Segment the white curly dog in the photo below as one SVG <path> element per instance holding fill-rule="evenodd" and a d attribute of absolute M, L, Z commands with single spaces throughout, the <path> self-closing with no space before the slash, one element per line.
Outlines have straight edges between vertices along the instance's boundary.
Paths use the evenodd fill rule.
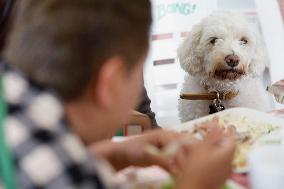
<path fill-rule="evenodd" d="M 224 100 L 223 104 L 226 108 L 237 107 L 247 107 L 263 111 L 267 111 L 273 108 L 271 97 L 266 90 L 264 82 L 264 71 L 269 65 L 263 43 L 258 32 L 249 24 L 243 15 L 235 12 L 222 12 L 215 12 L 202 20 L 199 24 L 195 25 L 178 50 L 178 58 L 183 69 L 187 72 L 181 93 L 200 93 L 217 92 L 225 94 L 231 93 L 237 96 L 229 100 Z M 179 100 L 179 116 L 181 121 L 185 122 L 208 114 L 211 101 L 207 100 L 198 100 L 194 101 L 186 100 Z"/>

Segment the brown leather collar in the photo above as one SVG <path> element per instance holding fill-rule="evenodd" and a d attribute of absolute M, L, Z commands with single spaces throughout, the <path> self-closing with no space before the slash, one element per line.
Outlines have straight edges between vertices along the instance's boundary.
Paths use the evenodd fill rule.
<path fill-rule="evenodd" d="M 185 93 L 180 95 L 181 100 L 182 99 L 189 100 L 213 100 L 218 98 L 217 93 L 218 92 L 211 92 L 209 93 L 195 93 L 197 94 L 189 93 Z M 220 93 L 219 92 L 220 96 L 219 98 L 222 100 L 230 100 L 234 98 L 238 95 L 238 91 L 236 92 L 230 92 L 224 93 Z"/>

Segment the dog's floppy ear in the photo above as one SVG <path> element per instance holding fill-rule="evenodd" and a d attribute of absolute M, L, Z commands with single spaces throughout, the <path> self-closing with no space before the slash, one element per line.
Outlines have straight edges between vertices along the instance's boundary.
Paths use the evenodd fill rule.
<path fill-rule="evenodd" d="M 265 46 L 265 44 L 259 32 L 255 32 L 256 41 L 255 46 L 255 51 L 254 56 L 250 64 L 249 65 L 249 74 L 250 72 L 252 76 L 258 76 L 262 75 L 265 69 L 270 67 L 270 65 L 267 53 Z"/>
<path fill-rule="evenodd" d="M 185 40 L 181 45 L 178 50 L 178 58 L 180 62 L 181 67 L 187 72 L 193 75 L 200 73 L 203 69 L 202 65 L 203 57 L 198 47 L 200 40 L 202 32 L 202 25 L 201 24 L 197 25 L 196 25 L 188 35 Z"/>

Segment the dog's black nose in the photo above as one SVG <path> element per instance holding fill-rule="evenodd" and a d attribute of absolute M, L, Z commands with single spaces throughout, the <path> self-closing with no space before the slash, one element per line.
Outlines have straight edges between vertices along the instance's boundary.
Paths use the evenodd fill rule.
<path fill-rule="evenodd" d="M 225 62 L 226 62 L 228 66 L 233 67 L 234 67 L 238 66 L 239 62 L 239 57 L 236 55 L 229 55 L 225 57 Z"/>

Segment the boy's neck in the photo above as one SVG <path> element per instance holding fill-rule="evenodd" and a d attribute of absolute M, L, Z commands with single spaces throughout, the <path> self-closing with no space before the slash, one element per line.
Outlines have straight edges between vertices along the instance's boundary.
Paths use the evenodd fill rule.
<path fill-rule="evenodd" d="M 77 101 L 65 103 L 64 105 L 66 117 L 68 120 L 70 124 L 70 126 L 73 130 L 81 139 L 86 145 L 96 142 L 103 139 L 110 138 L 113 134 L 105 132 L 107 131 L 106 127 L 111 124 L 109 121 L 107 114 L 103 112 L 93 104 L 89 102 L 82 100 L 77 100 Z M 100 129 L 97 128 L 102 128 Z"/>

